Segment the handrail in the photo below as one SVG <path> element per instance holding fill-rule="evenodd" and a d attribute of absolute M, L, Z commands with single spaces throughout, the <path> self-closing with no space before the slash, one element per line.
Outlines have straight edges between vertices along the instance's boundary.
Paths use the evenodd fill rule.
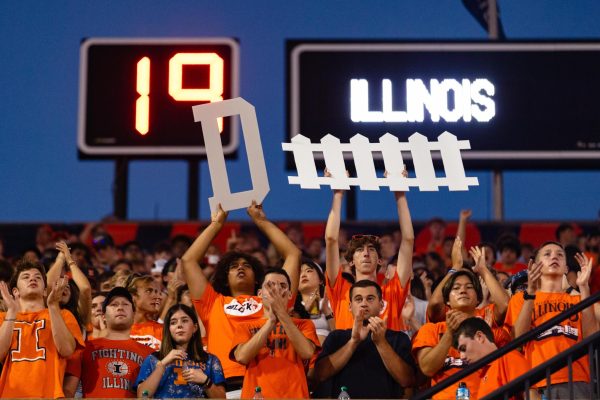
<path fill-rule="evenodd" d="M 507 353 L 520 347 L 536 337 L 541 333 L 552 327 L 558 323 L 592 305 L 600 300 L 600 291 L 580 302 L 532 330 L 516 338 L 507 344 L 470 365 L 440 382 L 434 386 L 416 394 L 410 400 L 421 400 L 430 399 L 432 396 L 459 381 Z"/>
<path fill-rule="evenodd" d="M 515 392 L 522 391 L 523 382 L 528 380 L 530 382 L 540 382 L 547 374 L 546 368 L 551 374 L 565 367 L 559 362 L 570 357 L 574 360 L 584 356 L 590 344 L 600 345 L 600 331 L 595 333 L 568 349 L 562 352 L 508 383 L 481 399 L 482 400 L 490 400 L 499 399 L 505 396 L 509 397 L 515 394 Z"/>

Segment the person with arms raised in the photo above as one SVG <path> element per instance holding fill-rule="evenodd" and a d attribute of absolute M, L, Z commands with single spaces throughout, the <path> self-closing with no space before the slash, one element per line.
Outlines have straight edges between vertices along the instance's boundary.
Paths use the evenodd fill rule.
<path fill-rule="evenodd" d="M 414 232 L 405 193 L 401 192 L 394 192 L 402 237 L 399 249 L 396 268 L 392 277 L 382 287 L 384 306 L 380 317 L 387 320 L 387 327 L 394 330 L 401 330 L 405 329 L 402 319 L 401 313 L 406 297 L 409 292 L 409 282 L 412 275 L 412 260 L 414 240 Z M 343 278 L 340 264 L 339 239 L 341 206 L 344 190 L 334 190 L 331 210 L 328 217 L 325 234 L 326 250 L 326 288 L 333 312 L 336 324 L 336 329 L 352 329 L 354 323 L 351 311 L 349 294 L 351 283 Z M 357 281 L 365 279 L 377 282 L 377 271 L 381 261 L 379 238 L 373 235 L 354 235 L 348 244 L 345 256 L 352 268 Z M 406 169 L 401 173 L 405 179 L 408 175 Z M 325 176 L 331 176 L 327 170 Z"/>
<path fill-rule="evenodd" d="M 212 285 L 204 275 L 199 265 L 211 243 L 223 227 L 228 214 L 219 206 L 212 216 L 211 222 L 196 239 L 182 257 L 182 264 L 186 281 L 196 310 L 206 330 L 207 349 L 221 360 L 225 377 L 227 381 L 227 397 L 239 396 L 245 372 L 245 366 L 229 359 L 236 324 L 264 317 L 261 297 L 255 295 L 264 274 L 264 266 L 255 258 L 246 253 L 231 251 L 224 254 L 216 265 L 214 278 Z M 269 239 L 283 259 L 283 269 L 290 275 L 291 284 L 290 291 L 293 297 L 297 291 L 299 277 L 300 251 L 286 235 L 274 224 L 268 220 L 261 206 L 253 202 L 247 210 L 254 223 Z"/>

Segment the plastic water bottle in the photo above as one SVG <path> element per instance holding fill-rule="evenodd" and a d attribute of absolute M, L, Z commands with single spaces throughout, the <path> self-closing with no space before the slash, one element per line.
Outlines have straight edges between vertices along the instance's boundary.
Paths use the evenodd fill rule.
<path fill-rule="evenodd" d="M 343 386 L 342 385 L 340 394 L 338 396 L 338 400 L 350 400 L 350 397 L 347 391 L 349 389 L 345 386 Z"/>
<path fill-rule="evenodd" d="M 260 386 L 258 386 L 255 388 L 255 392 L 253 398 L 254 399 L 264 399 L 264 397 L 262 393 L 262 390 Z"/>
<path fill-rule="evenodd" d="M 470 393 L 465 382 L 460 382 L 458 388 L 456 392 L 456 400 L 470 400 Z"/>

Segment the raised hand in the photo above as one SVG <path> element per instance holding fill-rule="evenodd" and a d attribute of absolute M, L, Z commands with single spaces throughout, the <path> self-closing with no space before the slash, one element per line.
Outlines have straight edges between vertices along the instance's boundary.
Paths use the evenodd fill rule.
<path fill-rule="evenodd" d="M 407 172 L 406 164 L 404 164 L 403 167 L 403 169 L 401 173 L 402 178 L 408 178 L 408 170 Z M 405 194 L 405 192 L 403 191 L 394 191 L 395 198 L 397 199 Z M 387 170 L 385 171 L 384 172 L 384 176 L 386 179 L 390 175 Z"/>
<path fill-rule="evenodd" d="M 267 220 L 266 215 L 263 210 L 262 204 L 259 205 L 255 200 L 253 200 L 251 205 L 247 208 L 247 212 L 250 217 L 255 221 L 260 220 Z"/>
<path fill-rule="evenodd" d="M 577 276 L 576 283 L 578 287 L 587 287 L 589 284 L 589 280 L 591 275 L 593 260 L 585 255 L 581 253 L 576 253 L 575 257 L 580 266 L 581 270 L 577 272 Z"/>
<path fill-rule="evenodd" d="M 167 293 L 169 298 L 176 299 L 177 297 L 177 293 L 179 288 L 186 285 L 186 282 L 177 278 L 174 276 L 169 282 L 167 285 Z"/>
<path fill-rule="evenodd" d="M 458 328 L 463 321 L 469 317 L 469 315 L 461 311 L 457 310 L 449 310 L 446 314 L 446 323 L 448 331 L 451 333 L 457 332 Z"/>
<path fill-rule="evenodd" d="M 332 313 L 326 291 L 325 292 L 323 298 L 323 300 L 321 310 L 322 314 L 327 315 L 331 315 Z"/>
<path fill-rule="evenodd" d="M 62 254 L 64 258 L 67 263 L 67 265 L 72 262 L 73 262 L 73 259 L 68 246 L 65 241 L 60 241 L 56 243 L 56 248 L 60 253 L 58 254 Z"/>
<path fill-rule="evenodd" d="M 471 256 L 475 262 L 475 264 L 472 270 L 478 274 L 480 274 L 481 273 L 483 268 L 487 268 L 486 266 L 485 257 L 485 253 L 482 247 L 473 246 L 469 251 L 469 252 Z"/>
<path fill-rule="evenodd" d="M 415 310 L 415 306 L 414 301 L 412 297 L 412 295 L 408 294 L 407 296 L 401 312 L 402 318 L 406 321 L 407 321 L 411 320 L 414 316 Z"/>
<path fill-rule="evenodd" d="M 225 221 L 228 215 L 228 212 L 224 211 L 220 203 L 219 202 L 217 209 L 213 212 L 211 214 L 211 222 L 220 224 L 222 225 Z"/>
<path fill-rule="evenodd" d="M 98 314 L 97 316 L 91 317 L 97 320 L 97 324 L 99 328 L 99 331 L 103 331 L 108 328 L 107 327 L 106 321 L 104 315 L 105 314 Z"/>
<path fill-rule="evenodd" d="M 68 277 L 62 277 L 57 280 L 54 284 L 50 293 L 47 298 L 47 303 L 48 307 L 55 305 L 59 305 L 60 300 L 65 289 L 68 284 Z"/>
<path fill-rule="evenodd" d="M 261 289 L 261 296 L 264 312 L 267 316 L 270 322 L 275 323 L 277 322 L 277 317 L 273 309 L 274 298 L 270 291 L 265 289 Z"/>
<path fill-rule="evenodd" d="M 366 339 L 370 330 L 368 324 L 366 326 L 364 323 L 365 310 L 361 309 L 355 317 L 351 335 L 351 340 L 354 340 L 356 342 L 360 342 Z"/>
<path fill-rule="evenodd" d="M 278 319 L 282 318 L 283 314 L 287 315 L 287 308 L 288 296 L 286 296 L 289 292 L 280 288 L 280 287 L 276 285 L 272 285 L 266 288 L 268 295 L 271 299 L 271 308 L 273 312 Z"/>
<path fill-rule="evenodd" d="M 6 307 L 7 307 L 7 311 L 6 316 L 9 318 L 14 318 L 19 311 L 20 313 L 20 308 L 19 295 L 18 293 L 13 297 L 9 290 L 7 285 L 5 281 L 0 281 L 0 294 L 3 300 Z"/>
<path fill-rule="evenodd" d="M 387 320 L 382 319 L 376 316 L 377 317 L 370 317 L 368 321 L 368 328 L 371 333 L 371 337 L 373 341 L 377 346 L 381 341 L 385 340 L 385 335 L 387 328 Z"/>
<path fill-rule="evenodd" d="M 460 211 L 460 215 L 459 218 L 464 219 L 469 219 L 472 215 L 472 210 L 468 209 L 465 209 Z"/>
<path fill-rule="evenodd" d="M 542 262 L 535 262 L 534 260 L 530 260 L 528 264 L 528 286 L 527 290 L 528 294 L 533 295 L 539 289 L 541 281 L 542 269 Z"/>
<path fill-rule="evenodd" d="M 314 306 L 316 302 L 316 307 L 319 308 L 320 296 L 318 287 L 314 292 L 310 294 L 309 299 L 304 306 L 305 309 L 308 313 Z"/>
<path fill-rule="evenodd" d="M 324 170 L 324 177 L 328 177 L 329 178 L 333 177 L 330 170 L 326 168 Z M 333 189 L 334 194 L 335 193 L 339 193 L 343 194 L 346 190 L 344 189 Z M 349 173 L 350 172 L 346 171 L 346 176 L 349 177 Z"/>
<path fill-rule="evenodd" d="M 425 288 L 431 290 L 431 289 L 433 285 L 433 280 L 429 278 L 426 271 L 423 271 L 419 276 L 419 278 L 423 284 Z"/>

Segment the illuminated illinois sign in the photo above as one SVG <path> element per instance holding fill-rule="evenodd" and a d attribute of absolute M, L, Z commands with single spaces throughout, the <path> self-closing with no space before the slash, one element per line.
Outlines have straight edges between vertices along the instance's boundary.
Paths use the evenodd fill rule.
<path fill-rule="evenodd" d="M 109 157 L 114 155 L 179 157 L 206 154 L 201 127 L 195 123 L 191 107 L 236 97 L 238 93 L 239 46 L 235 40 L 226 38 L 157 39 L 94 38 L 83 41 L 81 46 L 78 145 L 80 151 L 87 156 Z M 218 122 L 225 155 L 234 153 L 238 145 L 236 118 L 225 119 L 221 118 Z"/>
<path fill-rule="evenodd" d="M 406 110 L 393 110 L 392 82 L 388 79 L 381 80 L 382 106 L 382 111 L 369 111 L 369 82 L 365 79 L 352 79 L 350 83 L 351 87 L 350 98 L 350 116 L 353 122 L 424 122 L 426 110 L 432 122 L 438 122 L 442 119 L 447 122 L 456 122 L 461 119 L 466 122 L 472 121 L 487 122 L 495 116 L 495 104 L 492 98 L 495 92 L 494 85 L 486 79 L 477 79 L 473 81 L 466 79 L 459 81 L 455 79 L 444 79 L 440 81 L 436 79 L 431 79 L 429 88 L 422 79 L 407 79 L 405 84 Z"/>
<path fill-rule="evenodd" d="M 297 135 L 303 135 L 315 143 L 329 133 L 345 144 L 357 133 L 374 142 L 387 132 L 404 142 L 416 131 L 432 141 L 445 131 L 453 132 L 460 140 L 468 140 L 472 150 L 462 155 L 466 168 L 596 168 L 600 166 L 600 102 L 597 95 L 600 91 L 600 43 L 592 42 L 435 42 L 315 41 L 291 40 L 287 42 L 288 65 L 288 116 L 287 142 Z M 376 159 L 383 160 L 382 154 L 373 153 Z M 293 160 L 288 156 L 288 167 L 293 167 Z M 314 157 L 324 159 L 317 152 Z"/>

